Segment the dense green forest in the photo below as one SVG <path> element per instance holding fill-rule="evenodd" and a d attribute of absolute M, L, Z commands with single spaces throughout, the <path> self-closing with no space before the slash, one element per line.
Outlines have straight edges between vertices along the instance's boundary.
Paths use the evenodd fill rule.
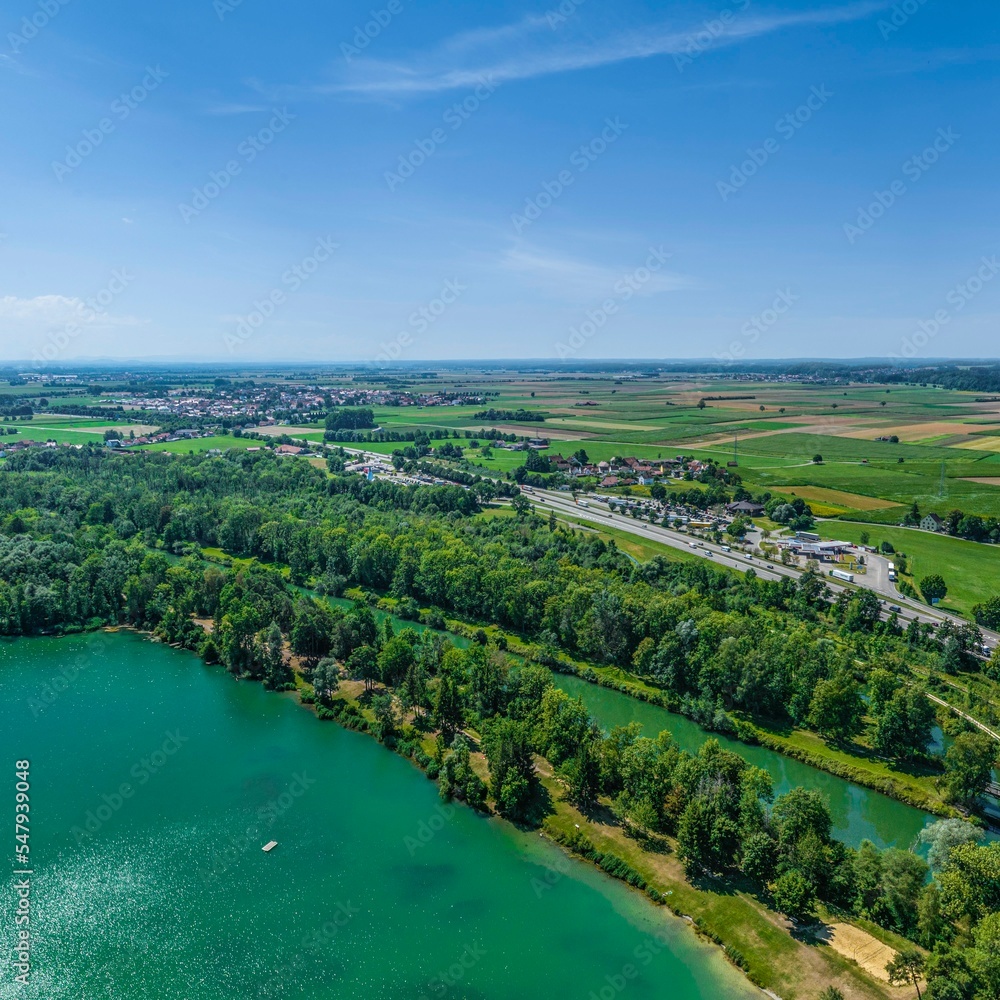
<path fill-rule="evenodd" d="M 874 676 L 880 695 L 871 700 L 877 725 L 870 737 L 890 757 L 925 751 L 931 722 L 922 699 L 909 695 L 916 675 L 935 676 L 980 669 L 970 652 L 981 639 L 976 626 L 930 626 L 879 621 L 880 603 L 870 592 L 843 593 L 830 607 L 822 579 L 811 574 L 774 583 L 658 557 L 640 565 L 593 534 L 560 529 L 522 511 L 517 519 L 475 517 L 494 485 L 415 487 L 328 474 L 305 463 L 279 460 L 265 452 L 222 456 L 107 455 L 97 448 L 78 451 L 30 450 L 6 461 L 0 482 L 0 633 L 12 635 L 123 621 L 154 626 L 173 596 L 165 581 L 170 557 L 216 546 L 231 555 L 289 567 L 290 582 L 338 595 L 352 585 L 397 598 L 403 617 L 429 607 L 496 624 L 583 659 L 619 665 L 655 681 L 667 692 L 671 705 L 699 721 L 733 729 L 737 716 L 788 720 L 843 739 L 863 732 L 859 689 Z M 211 589 L 197 601 L 202 615 L 215 615 Z M 277 619 L 284 630 L 289 626 L 288 610 Z"/>
<path fill-rule="evenodd" d="M 977 627 L 942 625 L 936 632 L 911 620 L 904 632 L 893 616 L 883 623 L 877 598 L 868 591 L 844 592 L 830 606 L 822 579 L 814 575 L 772 582 L 657 557 L 640 565 L 592 533 L 573 532 L 529 514 L 522 501 L 517 518 L 476 516 L 495 489 L 489 481 L 471 486 L 417 487 L 332 475 L 303 462 L 282 461 L 265 452 L 179 458 L 154 454 L 109 455 L 91 447 L 80 451 L 29 450 L 6 461 L 0 482 L 0 634 L 14 635 L 123 622 L 155 628 L 165 615 L 216 617 L 220 570 L 204 570 L 168 562 L 206 547 L 288 568 L 289 582 L 338 596 L 351 585 L 396 598 L 400 615 L 417 619 L 421 606 L 500 626 L 536 640 L 555 659 L 560 653 L 628 669 L 663 688 L 669 706 L 719 730 L 738 732 L 740 719 L 785 720 L 845 741 L 861 735 L 886 757 L 924 755 L 933 718 L 919 683 L 981 668 L 971 653 L 981 639 Z M 291 604 L 271 616 L 285 632 L 291 625 Z M 181 578 L 192 596 L 178 605 Z M 859 694 L 866 684 L 871 690 L 867 706 Z"/>
<path fill-rule="evenodd" d="M 967 365 L 930 367 L 908 369 L 887 375 L 883 373 L 881 377 L 883 381 L 908 383 L 915 382 L 937 385 L 952 390 L 994 393 L 1000 391 L 1000 367 L 993 365 L 984 365 L 972 367 Z"/>
<path fill-rule="evenodd" d="M 206 660 L 279 690 L 296 684 L 285 641 L 313 687 L 320 714 L 342 714 L 345 703 L 333 696 L 346 677 L 363 682 L 371 697 L 374 735 L 422 761 L 438 777 L 444 793 L 529 821 L 539 802 L 533 754 L 544 756 L 563 775 L 574 799 L 589 809 L 603 799 L 631 828 L 673 836 L 690 873 L 738 873 L 777 909 L 803 919 L 821 902 L 880 924 L 932 952 L 905 952 L 912 971 L 924 963 L 933 1000 L 1000 997 L 1000 845 L 980 846 L 977 828 L 956 819 L 932 827 L 930 866 L 907 850 L 852 849 L 832 839 L 827 809 L 817 794 L 798 788 L 774 801 L 769 776 L 710 741 L 697 756 L 681 752 L 668 734 L 649 740 L 633 726 L 603 735 L 581 705 L 553 687 L 547 667 L 565 656 L 621 667 L 659 686 L 666 703 L 711 728 L 740 735 L 748 720 L 783 721 L 813 729 L 844 747 L 859 739 L 884 757 L 938 768 L 947 797 L 959 807 L 974 807 L 995 758 L 988 738 L 959 731 L 944 760 L 928 756 L 935 711 L 923 692 L 926 681 L 977 673 L 975 626 L 930 628 L 880 620 L 880 603 L 869 591 L 843 592 L 832 605 L 819 576 L 773 582 L 658 557 L 640 565 L 592 533 L 574 532 L 519 505 L 515 516 L 482 516 L 489 490 L 405 486 L 338 475 L 265 452 L 177 458 L 157 453 L 114 455 L 89 446 L 78 451 L 33 449 L 13 456 L 0 468 L 0 633 L 14 636 L 128 623 L 199 651 Z M 365 599 L 348 610 L 302 594 L 306 586 L 321 594 L 389 597 L 398 617 L 441 627 L 443 610 L 472 623 L 495 625 L 533 641 L 537 662 L 520 662 L 484 633 L 468 651 L 455 648 L 434 633 L 381 626 Z M 478 734 L 490 769 L 488 784 L 470 766 L 469 729 Z M 430 757 L 413 735 L 419 731 L 438 733 L 437 753 Z M 204 550 L 223 550 L 229 564 L 206 561 Z"/>

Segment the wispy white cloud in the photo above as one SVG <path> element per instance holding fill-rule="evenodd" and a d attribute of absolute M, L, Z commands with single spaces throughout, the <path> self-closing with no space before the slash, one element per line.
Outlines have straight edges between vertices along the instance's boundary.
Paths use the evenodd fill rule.
<path fill-rule="evenodd" d="M 506 25 L 492 26 L 467 30 L 456 34 L 447 39 L 441 44 L 440 49 L 454 54 L 473 51 L 480 48 L 497 45 L 501 43 L 507 44 L 545 29 L 551 31 L 551 25 L 545 16 L 528 15 L 520 20 Z"/>
<path fill-rule="evenodd" d="M 96 308 L 78 297 L 71 297 L 58 294 L 50 294 L 26 298 L 9 295 L 0 297 L 0 322 L 4 322 L 6 331 L 36 332 L 53 330 L 64 327 L 70 323 L 84 324 L 96 327 L 138 326 L 145 321 L 132 316 L 113 315 Z"/>
<path fill-rule="evenodd" d="M 0 53 L 0 67 L 4 67 L 15 73 L 26 76 L 37 77 L 38 73 L 34 70 L 27 67 L 23 61 L 5 53 Z"/>
<path fill-rule="evenodd" d="M 516 275 L 529 285 L 555 297 L 588 300 L 610 294 L 617 283 L 627 278 L 646 257 L 645 249 L 634 265 L 616 267 L 568 257 L 548 252 L 536 247 L 522 245 L 510 249 L 503 253 L 500 264 L 503 269 Z M 661 270 L 653 274 L 635 290 L 636 294 L 645 296 L 699 287 L 698 282 L 688 276 L 674 272 Z"/>
<path fill-rule="evenodd" d="M 474 86 L 486 78 L 498 83 L 609 65 L 625 61 L 692 52 L 696 35 L 703 25 L 654 25 L 609 36 L 593 38 L 567 38 L 563 32 L 553 32 L 544 17 L 530 17 L 508 25 L 462 33 L 444 41 L 436 49 L 405 64 L 370 60 L 354 60 L 350 79 L 307 88 L 312 93 L 351 93 L 374 96 L 408 96 Z M 794 27 L 834 25 L 862 19 L 888 6 L 885 0 L 861 0 L 847 5 L 789 13 L 738 14 L 723 26 L 709 47 L 724 47 Z"/>

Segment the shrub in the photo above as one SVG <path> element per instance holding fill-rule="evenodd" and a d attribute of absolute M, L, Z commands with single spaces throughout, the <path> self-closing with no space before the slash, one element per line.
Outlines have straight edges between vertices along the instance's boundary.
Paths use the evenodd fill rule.
<path fill-rule="evenodd" d="M 807 918 L 812 914 L 816 903 L 816 894 L 814 886 L 797 869 L 790 869 L 778 878 L 772 889 L 772 896 L 776 908 L 796 920 Z"/>

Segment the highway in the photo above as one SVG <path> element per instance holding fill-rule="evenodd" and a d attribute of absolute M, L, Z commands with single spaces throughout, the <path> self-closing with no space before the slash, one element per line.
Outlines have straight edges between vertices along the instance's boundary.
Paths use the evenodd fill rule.
<path fill-rule="evenodd" d="M 755 556 L 750 561 L 740 552 L 724 552 L 722 547 L 704 539 L 698 539 L 698 548 L 691 548 L 692 536 L 625 515 L 611 514 L 602 503 L 589 499 L 587 507 L 582 507 L 564 492 L 537 489 L 525 496 L 548 508 L 597 525 L 613 524 L 618 529 L 691 553 L 700 553 L 718 564 L 743 572 L 752 568 L 761 579 L 776 580 L 785 577 L 798 578 L 804 571 Z M 888 605 L 899 605 L 902 622 L 915 618 L 922 622 L 938 625 L 947 620 L 959 626 L 969 625 L 969 620 L 930 607 L 900 594 L 888 578 L 888 560 L 877 554 L 864 552 L 868 573 L 855 579 L 857 585 L 871 590 L 884 599 L 886 606 L 882 613 L 884 618 L 889 616 Z M 386 462 L 389 456 L 345 446 L 347 453 L 376 461 Z M 985 645 L 991 650 L 1000 645 L 1000 633 L 981 628 Z M 824 580 L 831 591 L 836 594 L 848 588 L 825 575 Z"/>
<path fill-rule="evenodd" d="M 804 570 L 784 565 L 776 560 L 769 561 L 755 556 L 750 561 L 741 553 L 724 551 L 722 547 L 704 539 L 698 539 L 698 548 L 691 548 L 692 536 L 625 515 L 611 514 L 603 505 L 588 499 L 588 507 L 582 507 L 564 493 L 536 490 L 529 497 L 547 508 L 596 525 L 610 525 L 640 537 L 650 539 L 689 553 L 702 553 L 713 562 L 743 572 L 752 568 L 761 579 L 779 580 L 782 576 L 797 579 Z M 915 616 L 919 621 L 937 625 L 947 620 L 959 625 L 969 625 L 967 620 L 929 607 L 901 596 L 888 579 L 888 559 L 865 552 L 868 574 L 857 578 L 857 585 L 873 590 L 885 599 L 887 604 L 896 604 L 901 608 L 900 619 L 906 621 Z M 984 642 L 992 649 L 1000 642 L 1000 634 L 983 629 Z M 834 594 L 850 588 L 824 576 L 825 582 Z M 890 613 L 886 606 L 882 614 L 886 618 Z"/>
<path fill-rule="evenodd" d="M 537 490 L 531 499 L 536 499 L 552 509 L 601 526 L 611 526 L 639 536 L 654 540 L 691 554 L 712 553 L 711 558 L 713 562 L 744 572 L 752 568 L 763 579 L 778 580 L 783 576 L 797 577 L 799 573 L 778 563 L 752 557 L 752 562 L 736 552 L 725 553 L 721 546 L 698 538 L 699 548 L 692 547 L 693 536 L 685 534 L 624 515 L 612 514 L 602 505 L 589 501 L 589 507 L 580 507 L 570 497 L 549 491 Z"/>

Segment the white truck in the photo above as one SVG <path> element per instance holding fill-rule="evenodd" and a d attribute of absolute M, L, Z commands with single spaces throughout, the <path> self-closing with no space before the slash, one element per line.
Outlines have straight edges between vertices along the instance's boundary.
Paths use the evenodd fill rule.
<path fill-rule="evenodd" d="M 830 576 L 836 579 L 846 582 L 853 583 L 855 578 L 854 574 L 838 569 L 830 570 Z"/>

